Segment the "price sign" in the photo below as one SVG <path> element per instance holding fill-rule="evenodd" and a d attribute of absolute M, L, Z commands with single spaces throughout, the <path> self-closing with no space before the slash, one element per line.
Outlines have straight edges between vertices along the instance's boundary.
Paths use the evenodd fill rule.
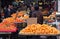
<path fill-rule="evenodd" d="M 37 24 L 37 18 L 28 18 L 27 21 L 27 25 L 36 24 Z"/>

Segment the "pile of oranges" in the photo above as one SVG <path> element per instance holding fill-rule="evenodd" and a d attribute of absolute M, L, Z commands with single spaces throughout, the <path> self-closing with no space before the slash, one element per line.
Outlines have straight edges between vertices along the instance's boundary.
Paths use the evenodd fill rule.
<path fill-rule="evenodd" d="M 16 23 L 16 22 L 19 23 L 17 22 L 21 23 L 19 22 L 24 22 L 24 20 L 19 18 L 14 19 L 13 17 L 8 17 L 10 18 L 5 18 L 2 23 L 5 24 Z"/>
<path fill-rule="evenodd" d="M 13 23 L 14 22 L 14 18 L 10 17 L 8 18 L 3 19 L 3 23 L 6 24 Z"/>
<path fill-rule="evenodd" d="M 24 19 L 28 19 L 29 17 L 29 15 L 24 14 L 21 10 L 21 12 L 18 12 L 11 15 L 14 19 L 16 16 L 19 17 L 23 17 Z"/>
<path fill-rule="evenodd" d="M 24 22 L 24 20 L 20 18 L 17 18 L 13 21 L 19 23 L 21 22 Z"/>
<path fill-rule="evenodd" d="M 1 23 L 0 24 L 0 31 L 10 31 L 16 29 L 15 25 L 13 24 L 9 25 L 9 26 L 5 24 Z"/>
<path fill-rule="evenodd" d="M 39 24 L 31 24 L 33 25 L 29 25 L 18 33 L 21 34 L 29 34 L 29 35 L 33 34 L 36 35 L 34 34 L 39 35 L 39 34 L 46 35 L 51 35 L 60 34 L 60 31 L 55 28 L 50 26 L 46 24 L 41 25 Z"/>
<path fill-rule="evenodd" d="M 3 20 L 0 24 L 0 31 L 4 31 L 4 30 L 8 31 L 16 29 L 16 27 L 14 23 L 20 23 L 26 21 L 24 19 L 18 18 L 24 15 L 24 13 L 22 12 L 18 12 L 18 16 L 17 13 L 15 13 L 11 15 L 13 17 L 9 17 L 4 19 Z M 17 14 L 17 19 L 16 17 Z"/>
<path fill-rule="evenodd" d="M 10 16 L 15 17 L 16 17 L 17 14 L 17 17 L 20 17 L 24 15 L 24 13 L 22 12 L 19 12 L 15 13 Z"/>

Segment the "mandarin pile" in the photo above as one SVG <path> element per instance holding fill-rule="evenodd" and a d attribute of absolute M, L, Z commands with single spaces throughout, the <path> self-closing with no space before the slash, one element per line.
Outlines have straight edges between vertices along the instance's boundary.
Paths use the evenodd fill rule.
<path fill-rule="evenodd" d="M 20 22 L 24 22 L 24 20 L 19 18 L 14 19 L 13 17 L 8 17 L 10 18 L 5 18 L 2 23 L 5 24 L 15 23 L 18 22 L 16 23 Z"/>
<path fill-rule="evenodd" d="M 17 19 L 19 17 L 23 17 L 24 19 L 28 19 L 29 17 L 30 16 L 23 13 L 25 12 L 20 11 L 22 12 L 18 12 L 11 15 L 14 19 L 17 15 Z"/>
<path fill-rule="evenodd" d="M 12 14 L 11 16 L 15 18 L 17 14 L 17 17 L 23 16 L 25 14 L 22 12 L 18 12 L 18 14 L 16 13 Z"/>
<path fill-rule="evenodd" d="M 3 22 L 2 23 L 6 24 L 13 23 L 14 22 L 14 18 L 12 17 L 7 18 L 3 19 Z"/>
<path fill-rule="evenodd" d="M 24 20 L 20 18 L 17 18 L 13 21 L 18 23 L 19 22 L 24 22 Z"/>
<path fill-rule="evenodd" d="M 0 23 L 0 31 L 10 31 L 16 29 L 15 25 L 13 24 L 12 24 L 8 26 L 6 24 Z"/>
<path fill-rule="evenodd" d="M 43 34 L 52 34 L 52 35 L 56 34 L 60 34 L 59 30 L 57 30 L 57 29 L 46 24 L 41 25 L 39 24 L 31 24 L 33 25 L 29 25 L 18 33 L 21 34 L 31 34 L 29 35 L 34 34 L 38 34 L 36 35 Z"/>

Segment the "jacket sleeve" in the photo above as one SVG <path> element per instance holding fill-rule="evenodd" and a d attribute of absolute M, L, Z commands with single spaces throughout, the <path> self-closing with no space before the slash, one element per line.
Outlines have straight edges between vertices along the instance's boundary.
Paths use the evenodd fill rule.
<path fill-rule="evenodd" d="M 32 17 L 36 17 L 36 14 L 34 13 L 32 13 Z"/>
<path fill-rule="evenodd" d="M 39 19 L 39 23 L 42 24 L 43 24 L 43 14 L 41 12 Z"/>

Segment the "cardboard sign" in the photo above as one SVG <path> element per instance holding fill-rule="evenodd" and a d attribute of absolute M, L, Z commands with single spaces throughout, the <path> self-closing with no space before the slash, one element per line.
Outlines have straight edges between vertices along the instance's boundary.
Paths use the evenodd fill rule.
<path fill-rule="evenodd" d="M 37 18 L 28 18 L 27 21 L 27 25 L 36 24 L 37 24 Z"/>

